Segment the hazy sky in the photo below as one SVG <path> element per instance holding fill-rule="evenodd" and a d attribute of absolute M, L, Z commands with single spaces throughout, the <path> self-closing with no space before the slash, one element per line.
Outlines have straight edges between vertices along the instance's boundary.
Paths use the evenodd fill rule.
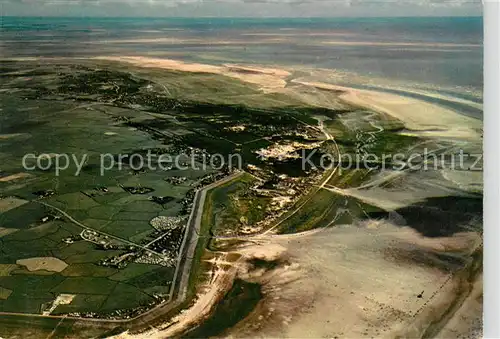
<path fill-rule="evenodd" d="M 146 16 L 164 17 L 168 16 L 199 17 L 301 17 L 321 16 L 325 17 L 348 16 L 366 17 L 371 16 L 478 16 L 482 15 L 482 9 L 481 0 L 0 0 L 1 15 L 14 16 L 24 15 L 29 16 L 131 16 L 139 17 Z"/>

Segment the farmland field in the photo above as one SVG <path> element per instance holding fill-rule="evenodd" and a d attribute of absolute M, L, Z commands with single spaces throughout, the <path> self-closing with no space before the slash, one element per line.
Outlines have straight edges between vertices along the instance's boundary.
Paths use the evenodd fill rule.
<path fill-rule="evenodd" d="M 228 174 L 232 166 L 252 172 L 209 192 L 204 216 L 213 235 L 221 236 L 256 233 L 282 208 L 298 197 L 301 187 L 306 187 L 309 170 L 301 167 L 296 155 L 317 148 L 320 152 L 324 137 L 312 115 L 321 113 L 335 118 L 336 110 L 314 109 L 297 98 L 275 93 L 263 93 L 254 86 L 223 76 L 166 71 L 156 72 L 105 61 L 84 61 L 79 65 L 67 61 L 51 62 L 11 61 L 2 70 L 5 77 L 0 98 L 3 105 L 1 132 L 4 137 L 0 157 L 3 162 L 0 185 L 1 200 L 0 308 L 1 312 L 101 317 L 113 319 L 136 316 L 145 310 L 170 299 L 177 258 L 195 190 Z M 181 160 L 164 167 L 155 156 L 147 166 L 140 167 L 131 155 L 147 157 L 166 153 Z M 278 145 L 293 144 L 295 148 L 283 159 L 272 161 L 262 155 Z M 232 164 L 220 164 L 209 157 L 214 153 L 229 157 L 233 153 L 239 154 Z M 54 304 L 60 295 L 72 295 L 69 303 Z"/>

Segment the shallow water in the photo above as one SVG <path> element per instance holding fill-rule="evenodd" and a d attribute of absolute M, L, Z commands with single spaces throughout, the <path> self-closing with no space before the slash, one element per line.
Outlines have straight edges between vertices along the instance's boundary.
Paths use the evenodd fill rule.
<path fill-rule="evenodd" d="M 3 57 L 50 56 L 79 57 L 102 55 L 143 55 L 212 63 L 236 62 L 336 69 L 370 76 L 449 87 L 461 87 L 482 91 L 482 18 L 377 18 L 253 19 L 207 18 L 40 18 L 3 17 L 1 39 Z"/>

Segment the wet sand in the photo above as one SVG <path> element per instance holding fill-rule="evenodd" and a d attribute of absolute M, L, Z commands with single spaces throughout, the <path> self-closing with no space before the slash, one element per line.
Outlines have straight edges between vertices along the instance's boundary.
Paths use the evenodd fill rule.
<path fill-rule="evenodd" d="M 297 80 L 292 80 L 292 82 L 327 90 L 341 92 L 340 98 L 349 104 L 371 109 L 375 111 L 387 114 L 403 122 L 410 131 L 405 134 L 420 136 L 438 138 L 445 138 L 469 140 L 476 140 L 480 139 L 480 131 L 482 127 L 481 121 L 476 119 L 460 115 L 453 111 L 424 101 L 388 93 L 369 90 L 354 89 L 346 87 L 317 82 L 312 82 Z"/>
<path fill-rule="evenodd" d="M 350 226 L 292 235 L 257 236 L 253 243 L 235 251 L 243 256 L 232 269 L 224 271 L 218 270 L 211 283 L 204 286 L 193 306 L 171 321 L 148 332 L 136 335 L 123 334 L 113 338 L 161 338 L 177 336 L 203 320 L 209 315 L 212 308 L 231 286 L 231 281 L 237 277 L 246 281 L 262 285 L 264 298 L 248 316 L 232 328 L 226 330 L 221 337 L 236 338 L 265 338 L 272 337 L 301 338 L 367 338 L 419 337 L 428 330 L 429 324 L 439 323 L 447 311 L 460 299 L 460 306 L 468 298 L 462 288 L 463 281 L 459 273 L 463 269 L 453 261 L 442 261 L 448 252 L 462 251 L 466 257 L 481 243 L 480 237 L 474 233 L 462 233 L 452 237 L 431 239 L 425 238 L 408 228 L 401 229 L 384 222 L 369 222 L 357 227 Z M 257 268 L 251 265 L 251 258 L 259 258 L 272 262 L 278 260 L 282 263 L 273 269 Z M 476 307 L 475 312 L 459 314 L 473 322 L 482 310 Z M 469 328 L 453 328 L 454 334 L 466 333 Z M 436 326 L 433 330 L 449 333 L 450 328 L 445 325 L 442 329 Z"/>
<path fill-rule="evenodd" d="M 289 263 L 277 269 L 261 274 L 249 272 L 247 279 L 260 282 L 264 287 L 265 299 L 249 317 L 226 333 L 226 337 L 256 337 L 323 338 L 416 337 L 426 331 L 428 324 L 438 319 L 459 296 L 457 288 L 463 281 L 449 274 L 460 270 L 451 264 L 440 262 L 433 255 L 458 250 L 469 252 L 480 243 L 479 237 L 472 233 L 459 234 L 455 237 L 434 239 L 425 238 L 408 228 L 400 229 L 385 223 L 370 224 L 363 228 L 351 227 L 331 229 L 301 237 L 289 238 L 274 237 L 272 241 L 288 248 L 284 256 Z"/>
<path fill-rule="evenodd" d="M 468 296 L 464 294 L 463 265 L 481 242 L 480 236 L 473 232 L 442 238 L 426 238 L 409 228 L 402 228 L 383 221 L 372 221 L 367 223 L 286 236 L 268 234 L 253 237 L 242 247 L 230 253 L 243 256 L 229 265 L 226 259 L 214 264 L 213 276 L 200 288 L 194 304 L 172 320 L 149 331 L 138 335 L 121 334 L 113 338 L 161 338 L 177 336 L 208 318 L 215 305 L 231 287 L 235 278 L 262 284 L 265 297 L 250 315 L 224 334 L 228 337 L 331 337 L 420 337 L 429 331 L 451 333 L 446 324 L 449 311 L 453 320 Z M 362 107 L 392 116 L 402 121 L 410 134 L 424 135 L 431 138 L 468 142 L 480 140 L 481 122 L 424 101 L 388 93 L 337 86 L 319 81 L 292 80 L 288 82 L 298 88 L 285 88 L 291 72 L 266 67 L 231 65 L 214 66 L 170 60 L 139 57 L 105 57 L 100 59 L 132 63 L 137 66 L 219 74 L 236 78 L 260 86 L 262 90 L 293 93 L 300 90 L 301 86 L 329 91 L 340 100 L 352 106 Z M 271 261 L 279 259 L 284 263 L 273 269 L 256 269 L 250 263 L 253 258 Z M 458 252 L 464 257 L 457 262 L 449 257 Z M 473 314 L 463 316 L 476 318 L 481 309 L 475 306 Z"/>
<path fill-rule="evenodd" d="M 238 79 L 259 86 L 264 92 L 285 92 L 300 97 L 299 90 L 285 86 L 293 84 L 324 90 L 334 91 L 339 100 L 349 105 L 366 108 L 392 116 L 402 121 L 408 130 L 405 134 L 423 137 L 459 140 L 479 140 L 481 136 L 482 124 L 480 120 L 461 115 L 449 109 L 421 100 L 390 93 L 372 90 L 357 89 L 325 83 L 320 81 L 308 81 L 300 78 L 288 80 L 292 75 L 292 70 L 264 67 L 239 65 L 235 64 L 213 65 L 186 62 L 169 59 L 129 56 L 121 57 L 96 57 L 95 59 L 130 63 L 136 66 L 167 69 L 191 72 L 198 72 L 218 74 Z"/>
<path fill-rule="evenodd" d="M 196 63 L 189 63 L 181 61 L 166 59 L 142 57 L 136 57 L 130 56 L 128 57 L 97 57 L 94 59 L 101 60 L 114 61 L 131 63 L 136 66 L 151 68 L 159 68 L 182 71 L 189 72 L 197 72 L 218 74 L 234 78 L 253 84 L 259 85 L 262 90 L 267 91 L 285 87 L 286 83 L 285 79 L 290 73 L 285 70 L 261 67 L 234 65 L 229 64 L 219 66 Z"/>

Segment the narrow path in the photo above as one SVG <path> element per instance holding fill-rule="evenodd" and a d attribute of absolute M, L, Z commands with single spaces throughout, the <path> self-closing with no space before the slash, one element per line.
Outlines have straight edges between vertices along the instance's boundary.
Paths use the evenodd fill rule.
<path fill-rule="evenodd" d="M 335 174 L 338 169 L 340 165 L 340 160 L 336 166 L 336 167 L 332 169 L 330 174 L 328 174 L 324 180 L 320 183 L 315 191 L 311 193 L 309 197 L 303 202 L 294 210 L 283 219 L 278 222 L 272 227 L 266 231 L 261 234 L 265 235 L 273 231 L 278 227 L 285 221 L 294 215 L 304 206 L 311 200 L 313 196 L 329 182 Z M 334 138 L 331 134 L 327 132 L 324 126 L 323 121 L 319 121 L 319 126 L 320 130 L 325 134 L 326 140 L 325 141 L 329 140 L 333 141 L 335 147 L 336 149 L 337 157 L 339 160 L 341 155 L 337 144 Z"/>
<path fill-rule="evenodd" d="M 180 285 L 179 290 L 187 290 L 187 285 L 189 281 L 190 268 L 193 258 L 193 254 L 199 239 L 199 228 L 201 224 L 201 215 L 203 208 L 205 198 L 196 200 L 195 195 L 195 202 L 197 209 L 194 204 L 186 229 L 185 237 L 177 259 L 178 264 L 176 268 L 175 279 L 172 281 L 171 294 L 174 290 L 174 286 L 180 272 L 180 268 L 179 264 L 184 254 L 191 254 L 190 260 L 184 263 Z M 83 322 L 92 323 L 125 324 L 135 322 L 143 323 L 144 319 L 156 312 L 155 318 L 167 313 L 184 301 L 185 295 L 181 294 L 182 298 L 178 297 L 176 301 L 171 303 L 173 296 L 171 295 L 168 302 L 162 303 L 143 313 L 133 318 L 127 319 L 117 319 L 89 318 L 66 316 L 36 314 L 9 312 L 0 312 L 0 316 L 4 315 L 9 316 L 14 316 L 57 319 L 62 319 L 54 329 L 54 332 L 64 319 L 75 320 Z M 197 191 L 199 198 L 209 190 L 236 178 L 246 172 L 237 172 L 205 187 Z M 36 202 L 53 209 L 61 213 L 69 220 L 80 227 L 92 231 L 97 231 L 89 227 L 78 221 L 62 210 L 45 202 L 37 201 Z M 190 231 L 194 231 L 196 239 L 189 242 L 186 252 L 185 252 L 187 240 L 186 236 Z M 110 235 L 107 235 L 116 239 L 130 244 L 138 247 L 138 245 L 127 240 Z M 151 252 L 156 253 L 155 251 L 148 249 L 144 249 Z M 103 232 L 98 232 L 102 234 L 107 234 Z"/>
<path fill-rule="evenodd" d="M 130 241 L 108 233 L 97 230 L 83 224 L 75 219 L 67 213 L 59 208 L 47 203 L 40 201 L 34 201 L 52 209 L 56 210 L 73 223 L 80 227 L 93 232 L 104 235 L 108 237 L 122 242 L 142 249 L 151 253 L 164 257 L 164 255 L 160 253 L 150 249 L 142 245 L 140 245 Z"/>

